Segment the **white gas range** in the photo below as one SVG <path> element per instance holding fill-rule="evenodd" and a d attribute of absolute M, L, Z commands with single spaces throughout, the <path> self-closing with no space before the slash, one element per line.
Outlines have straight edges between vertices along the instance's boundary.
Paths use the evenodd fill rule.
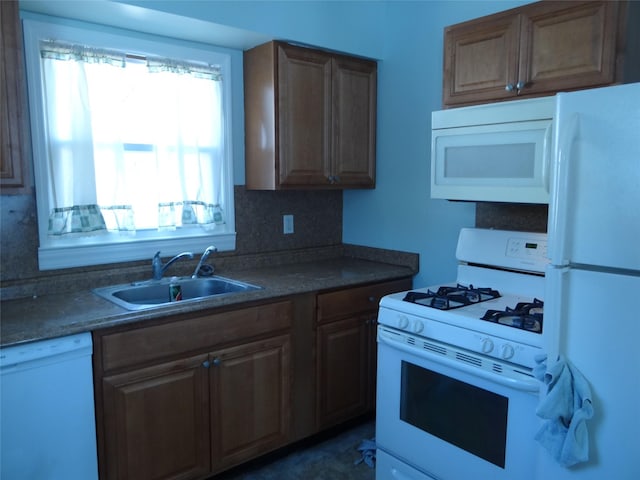
<path fill-rule="evenodd" d="M 531 478 L 535 468 L 533 437 L 537 423 L 535 415 L 539 385 L 532 375 L 536 355 L 542 352 L 544 329 L 543 313 L 544 273 L 547 263 L 546 234 L 478 229 L 461 229 L 456 256 L 460 262 L 456 279 L 450 283 L 389 295 L 381 299 L 378 320 L 378 383 L 376 440 L 378 445 L 377 479 L 402 478 L 455 480 L 472 478 L 521 479 Z"/>

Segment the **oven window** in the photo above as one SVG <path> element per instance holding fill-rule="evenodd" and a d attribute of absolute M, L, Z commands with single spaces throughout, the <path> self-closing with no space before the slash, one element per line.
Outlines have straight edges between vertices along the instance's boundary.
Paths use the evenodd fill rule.
<path fill-rule="evenodd" d="M 400 405 L 400 419 L 418 428 L 490 462 L 502 468 L 505 466 L 505 456 L 508 404 L 508 398 L 404 361 L 402 361 L 402 381 Z"/>

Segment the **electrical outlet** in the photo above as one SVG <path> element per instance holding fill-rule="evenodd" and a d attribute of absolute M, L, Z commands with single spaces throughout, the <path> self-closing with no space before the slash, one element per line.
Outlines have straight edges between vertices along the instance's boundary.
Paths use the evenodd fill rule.
<path fill-rule="evenodd" d="M 286 234 L 293 234 L 294 232 L 294 216 L 289 214 L 285 215 L 283 215 L 283 233 Z"/>

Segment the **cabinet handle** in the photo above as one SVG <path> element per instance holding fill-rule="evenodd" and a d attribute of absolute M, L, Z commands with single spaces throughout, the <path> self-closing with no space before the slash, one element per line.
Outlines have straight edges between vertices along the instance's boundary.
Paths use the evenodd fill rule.
<path fill-rule="evenodd" d="M 206 361 L 202 362 L 202 366 L 205 368 L 209 368 L 211 364 L 209 361 L 210 360 L 204 360 Z"/>
<path fill-rule="evenodd" d="M 222 360 L 218 357 L 215 357 L 213 361 L 213 365 L 218 366 L 222 364 Z"/>
<path fill-rule="evenodd" d="M 514 85 L 512 84 L 508 84 L 505 86 L 505 90 L 508 92 L 512 92 L 514 89 Z"/>

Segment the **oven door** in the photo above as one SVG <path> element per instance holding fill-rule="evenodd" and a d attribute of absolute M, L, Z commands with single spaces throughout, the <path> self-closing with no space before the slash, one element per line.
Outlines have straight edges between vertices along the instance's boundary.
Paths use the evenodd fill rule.
<path fill-rule="evenodd" d="M 524 480 L 535 477 L 535 449 L 534 437 L 538 424 L 535 413 L 539 383 L 525 373 L 507 376 L 476 366 L 476 361 L 481 360 L 476 354 L 452 348 L 448 345 L 422 340 L 384 326 L 378 326 L 378 358 L 376 440 L 379 449 L 432 478 L 446 480 L 467 480 L 471 478 L 514 479 Z M 513 366 L 492 360 L 490 362 L 498 372 L 502 368 L 512 370 Z M 377 471 L 377 479 L 395 478 L 389 472 Z"/>

